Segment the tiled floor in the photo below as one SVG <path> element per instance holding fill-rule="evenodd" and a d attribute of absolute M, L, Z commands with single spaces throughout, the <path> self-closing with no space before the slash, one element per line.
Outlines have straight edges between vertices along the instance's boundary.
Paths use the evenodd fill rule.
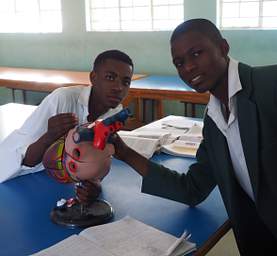
<path fill-rule="evenodd" d="M 210 251 L 205 255 L 208 256 L 238 256 L 240 255 L 238 250 L 232 230 L 230 230 Z"/>

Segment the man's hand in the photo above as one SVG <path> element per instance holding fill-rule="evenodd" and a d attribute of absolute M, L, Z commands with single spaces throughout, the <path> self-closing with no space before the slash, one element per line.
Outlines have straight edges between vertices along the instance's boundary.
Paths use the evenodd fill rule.
<path fill-rule="evenodd" d="M 95 201 L 101 192 L 101 185 L 100 180 L 86 180 L 81 182 L 79 183 L 81 184 L 76 184 L 75 190 L 76 194 L 76 197 L 81 204 L 87 205 Z"/>
<path fill-rule="evenodd" d="M 148 159 L 141 155 L 131 148 L 127 146 L 117 133 L 114 133 L 112 137 L 112 142 L 114 145 L 115 152 L 114 156 L 118 159 L 128 164 L 134 169 L 142 176 L 146 176 L 148 172 Z"/>
<path fill-rule="evenodd" d="M 44 154 L 50 145 L 62 136 L 66 134 L 70 129 L 78 125 L 78 119 L 75 114 L 71 113 L 61 113 L 63 114 L 58 114 L 48 119 L 48 129 L 46 133 L 42 135 L 39 139 L 28 147 L 24 158 L 22 164 L 27 166 L 32 167 L 36 165 L 41 162 Z"/>
<path fill-rule="evenodd" d="M 51 144 L 64 135 L 71 129 L 78 125 L 78 120 L 77 116 L 73 113 L 61 113 L 49 118 L 48 123 L 48 127 L 47 132 L 45 135 L 45 139 L 47 144 Z"/>
<path fill-rule="evenodd" d="M 112 142 L 114 146 L 115 152 L 114 156 L 118 159 L 124 161 L 125 161 L 128 154 L 128 151 L 130 151 L 130 149 L 124 142 L 117 133 L 116 133 L 112 135 Z"/>

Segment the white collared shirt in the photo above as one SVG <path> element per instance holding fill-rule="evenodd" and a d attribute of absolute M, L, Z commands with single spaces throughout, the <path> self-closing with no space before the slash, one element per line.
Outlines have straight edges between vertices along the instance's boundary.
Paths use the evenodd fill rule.
<path fill-rule="evenodd" d="M 228 87 L 229 109 L 230 113 L 229 117 L 228 122 L 225 121 L 224 116 L 221 109 L 222 107 L 221 102 L 217 98 L 212 95 L 210 96 L 210 100 L 208 104 L 208 114 L 216 124 L 219 130 L 223 133 L 226 138 L 229 149 L 230 155 L 234 170 L 236 176 L 241 186 L 245 191 L 252 199 L 254 202 L 254 194 L 252 188 L 244 154 L 241 141 L 240 133 L 238 124 L 237 111 L 237 106 L 236 102 L 237 98 L 236 93 L 242 89 L 241 83 L 239 78 L 238 67 L 238 62 L 230 58 L 229 66 L 228 71 Z"/>
<path fill-rule="evenodd" d="M 88 114 L 88 105 L 91 88 L 91 86 L 74 86 L 70 87 L 64 87 L 56 90 L 47 96 L 31 115 L 24 123 L 20 129 L 14 131 L 0 143 L 0 161 L 1 165 L 0 176 L 0 183 L 8 179 L 16 176 L 43 170 L 44 168 L 41 163 L 32 168 L 27 167 L 22 165 L 22 162 L 25 156 L 26 151 L 30 144 L 31 144 L 38 140 L 47 130 L 49 118 L 60 113 L 75 113 L 79 119 L 79 124 L 86 123 Z M 114 114 L 121 110 L 122 106 L 120 105 L 115 108 L 110 110 L 99 118 L 105 118 Z"/>

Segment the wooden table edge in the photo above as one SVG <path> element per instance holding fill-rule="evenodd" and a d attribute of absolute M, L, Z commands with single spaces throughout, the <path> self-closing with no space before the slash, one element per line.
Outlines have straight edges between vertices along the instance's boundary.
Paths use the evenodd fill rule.
<path fill-rule="evenodd" d="M 192 254 L 195 256 L 202 256 L 206 255 L 209 250 L 213 247 L 214 247 L 217 242 L 231 229 L 231 224 L 229 219 L 224 222 L 224 223 L 201 247 L 197 249 L 197 251 Z"/>

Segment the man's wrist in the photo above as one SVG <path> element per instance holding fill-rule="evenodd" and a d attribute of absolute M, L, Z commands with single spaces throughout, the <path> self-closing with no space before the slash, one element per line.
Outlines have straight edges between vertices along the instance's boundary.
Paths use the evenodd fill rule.
<path fill-rule="evenodd" d="M 132 155 L 134 150 L 131 148 L 127 146 L 126 145 L 121 153 L 121 160 L 125 162 L 129 162 L 128 161 Z"/>

